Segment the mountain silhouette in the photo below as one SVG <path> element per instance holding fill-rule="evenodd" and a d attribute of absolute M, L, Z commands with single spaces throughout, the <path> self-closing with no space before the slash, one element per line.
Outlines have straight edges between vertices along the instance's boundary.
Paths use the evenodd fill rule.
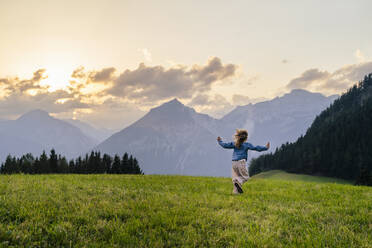
<path fill-rule="evenodd" d="M 298 137 L 305 132 L 314 118 L 334 100 L 337 96 L 326 97 L 318 93 L 313 93 L 302 90 L 294 90 L 289 93 L 270 101 L 238 107 L 221 119 L 216 119 L 204 114 L 198 113 L 192 108 L 186 106 L 176 99 L 172 100 L 152 109 L 143 117 L 128 127 L 114 134 L 94 149 L 111 154 L 121 154 L 128 152 L 134 155 L 139 161 L 145 173 L 152 174 L 182 174 L 195 175 L 226 176 L 230 174 L 231 152 L 223 150 L 217 144 L 216 137 L 221 136 L 226 140 L 230 140 L 236 128 L 247 128 L 249 133 L 249 141 L 257 145 L 264 145 L 268 141 L 272 142 L 273 148 Z M 259 154 L 252 152 L 251 157 Z"/>
<path fill-rule="evenodd" d="M 218 161 L 226 156 L 222 153 L 218 153 L 218 147 L 215 146 L 215 134 L 220 126 L 220 121 L 206 115 L 197 113 L 195 110 L 184 105 L 175 99 L 158 107 L 152 109 L 142 118 L 128 127 L 113 135 L 94 149 L 111 154 L 121 154 L 126 151 L 138 158 L 142 169 L 147 173 L 164 174 L 215 175 L 216 176 L 228 173 L 229 169 L 225 167 L 218 167 Z"/>
<path fill-rule="evenodd" d="M 0 140 L 0 157 L 3 161 L 8 154 L 15 155 L 20 155 L 29 152 L 33 153 L 35 155 L 40 153 L 44 150 L 48 151 L 53 148 L 59 153 L 68 157 L 71 158 L 88 150 L 95 145 L 93 140 L 82 133 L 80 129 L 64 121 L 55 118 L 49 115 L 46 111 L 40 110 L 34 110 L 24 114 L 15 120 L 9 120 L 0 122 L 0 135 L 3 137 Z"/>

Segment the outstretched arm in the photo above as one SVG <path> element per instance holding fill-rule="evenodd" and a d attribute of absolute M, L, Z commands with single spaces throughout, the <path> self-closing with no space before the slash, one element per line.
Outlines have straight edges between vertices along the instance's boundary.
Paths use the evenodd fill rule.
<path fill-rule="evenodd" d="M 217 137 L 217 140 L 220 146 L 227 149 L 231 149 L 235 147 L 234 143 L 232 142 L 230 142 L 226 143 L 222 141 L 221 137 Z"/>
<path fill-rule="evenodd" d="M 268 150 L 270 148 L 270 144 L 269 142 L 265 145 L 267 146 L 253 146 L 251 143 L 250 146 L 249 145 L 248 149 L 251 150 L 259 151 L 259 152 Z"/>

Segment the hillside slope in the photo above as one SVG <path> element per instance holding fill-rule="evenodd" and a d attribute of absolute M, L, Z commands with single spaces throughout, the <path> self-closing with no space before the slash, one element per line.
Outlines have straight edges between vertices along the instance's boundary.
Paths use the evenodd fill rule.
<path fill-rule="evenodd" d="M 229 174 L 229 166 L 223 166 L 222 160 L 227 164 L 229 160 L 229 155 L 225 153 L 221 153 L 220 147 L 217 146 L 216 139 L 217 135 L 224 126 L 221 122 L 207 115 L 198 113 L 193 109 L 186 106 L 175 99 L 156 108 L 151 109 L 151 111 L 142 118 L 130 126 L 115 134 L 100 144 L 95 149 L 108 154 L 121 154 L 124 152 L 128 152 L 138 158 L 141 167 L 146 174 L 177 174 L 200 175 L 220 176 Z"/>
<path fill-rule="evenodd" d="M 250 166 L 250 174 L 253 175 L 265 170 L 279 169 L 295 173 L 314 174 L 340 178 L 357 181 L 364 181 L 363 184 L 372 185 L 372 151 L 371 153 L 372 142 L 372 73 L 364 78 L 365 79 L 345 93 L 315 119 L 305 136 L 301 137 L 295 142 L 290 144 L 284 145 L 273 154 L 266 154 L 253 161 Z"/>
<path fill-rule="evenodd" d="M 364 248 L 371 247 L 372 241 L 372 188 L 368 187 L 325 183 L 310 183 L 263 179 L 250 180 L 243 187 L 245 193 L 241 195 L 231 195 L 232 186 L 230 178 L 217 178 L 174 176 L 86 175 L 18 175 L 8 176 L 0 175 L 0 246 L 7 247 L 145 247 L 329 247 L 353 247 Z"/>

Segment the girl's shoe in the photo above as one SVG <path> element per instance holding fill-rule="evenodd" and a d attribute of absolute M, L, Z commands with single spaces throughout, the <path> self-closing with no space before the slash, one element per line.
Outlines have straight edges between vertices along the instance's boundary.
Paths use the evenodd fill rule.
<path fill-rule="evenodd" d="M 242 186 L 241 185 L 238 180 L 234 180 L 234 184 L 238 192 L 238 193 L 242 194 L 243 192 Z"/>

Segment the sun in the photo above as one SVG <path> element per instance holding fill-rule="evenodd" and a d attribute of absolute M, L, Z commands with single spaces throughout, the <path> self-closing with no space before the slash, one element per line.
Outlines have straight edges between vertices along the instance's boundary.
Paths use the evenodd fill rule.
<path fill-rule="evenodd" d="M 60 66 L 62 67 L 46 67 L 46 70 L 45 75 L 48 77 L 41 81 L 41 85 L 49 86 L 49 90 L 52 91 L 65 88 L 69 83 L 69 81 L 71 78 L 71 70 L 66 68 L 67 67 Z"/>

